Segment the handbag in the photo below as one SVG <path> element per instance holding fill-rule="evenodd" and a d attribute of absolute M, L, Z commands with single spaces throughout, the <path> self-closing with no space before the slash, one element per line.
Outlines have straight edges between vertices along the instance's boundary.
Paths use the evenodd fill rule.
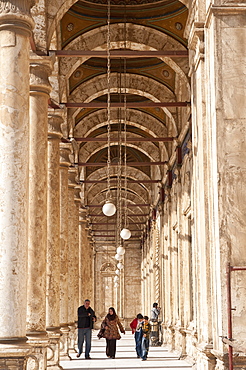
<path fill-rule="evenodd" d="M 105 328 L 101 328 L 98 333 L 97 336 L 99 339 L 103 338 L 104 332 L 105 332 Z"/>

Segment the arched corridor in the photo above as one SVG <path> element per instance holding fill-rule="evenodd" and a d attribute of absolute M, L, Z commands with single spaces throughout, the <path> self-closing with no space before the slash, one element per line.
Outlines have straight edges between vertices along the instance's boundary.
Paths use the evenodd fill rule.
<path fill-rule="evenodd" d="M 77 309 L 88 297 L 98 319 L 95 325 L 97 331 L 110 306 L 114 306 L 126 330 L 130 330 L 130 323 L 137 314 L 149 315 L 154 301 L 161 307 L 159 347 L 154 349 L 162 359 L 167 352 L 185 360 L 197 370 L 246 369 L 246 208 L 246 142 L 245 138 L 246 116 L 246 7 L 245 0 L 0 0 L 0 287 L 0 370 L 47 370 L 74 369 L 68 362 L 77 347 Z M 123 364 L 116 362 L 116 368 L 121 368 Z"/>

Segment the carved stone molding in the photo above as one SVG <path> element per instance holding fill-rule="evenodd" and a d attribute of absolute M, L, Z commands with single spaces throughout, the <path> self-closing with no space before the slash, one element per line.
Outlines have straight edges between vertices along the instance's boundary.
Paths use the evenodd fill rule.
<path fill-rule="evenodd" d="M 76 177 L 77 179 L 77 170 L 74 168 L 69 168 L 68 175 L 68 187 L 71 188 L 75 188 L 75 187 L 77 184 Z"/>
<path fill-rule="evenodd" d="M 41 60 L 37 60 L 39 61 L 32 59 L 30 61 L 30 92 L 41 93 L 49 94 L 51 91 L 51 86 L 48 78 L 52 71 L 52 63 L 51 59 L 47 59 Z"/>
<path fill-rule="evenodd" d="M 48 138 L 51 139 L 59 139 L 62 137 L 61 126 L 63 119 L 61 116 L 49 113 L 48 116 Z"/>
<path fill-rule="evenodd" d="M 60 143 L 60 166 L 63 167 L 68 167 L 70 164 L 69 154 L 70 154 L 72 150 L 71 149 L 71 144 L 67 143 L 69 144 L 64 143 Z"/>
<path fill-rule="evenodd" d="M 31 7 L 35 4 L 34 0 L 28 1 L 30 0 L 7 0 L 9 1 L 0 0 L 0 31 L 4 29 L 8 29 L 16 33 L 27 33 L 31 37 L 31 32 L 34 27 L 34 22 L 30 15 L 30 11 Z"/>

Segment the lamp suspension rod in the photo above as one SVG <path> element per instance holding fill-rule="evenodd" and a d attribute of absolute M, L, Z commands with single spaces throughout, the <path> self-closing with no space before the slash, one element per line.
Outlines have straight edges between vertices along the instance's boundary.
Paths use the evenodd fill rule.
<path fill-rule="evenodd" d="M 106 195 L 106 199 L 107 201 L 110 197 L 110 166 L 111 162 L 110 153 L 110 129 L 111 131 L 110 122 L 111 118 L 110 113 L 110 48 L 111 44 L 110 39 L 110 0 L 108 0 L 108 11 L 107 16 L 108 14 L 107 21 L 107 85 L 108 89 L 107 94 L 107 127 L 108 147 L 107 170 L 107 174 L 108 190 Z"/>
<path fill-rule="evenodd" d="M 128 207 L 144 207 L 144 206 L 148 207 L 151 205 L 148 203 L 141 203 L 137 204 L 128 204 Z M 86 207 L 99 208 L 103 207 L 99 204 L 90 204 L 88 205 L 84 206 Z"/>

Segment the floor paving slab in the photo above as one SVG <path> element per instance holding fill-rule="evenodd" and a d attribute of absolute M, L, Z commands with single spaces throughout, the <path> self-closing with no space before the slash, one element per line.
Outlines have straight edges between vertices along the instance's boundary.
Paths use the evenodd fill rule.
<path fill-rule="evenodd" d="M 136 357 L 135 346 L 133 335 L 129 332 L 122 334 L 122 338 L 117 342 L 116 359 L 107 359 L 105 351 L 106 346 L 105 339 L 98 339 L 96 335 L 98 331 L 94 331 L 92 338 L 92 349 L 90 354 L 91 358 L 90 360 L 84 358 L 84 354 L 82 354 L 80 358 L 76 358 L 76 353 L 69 353 L 73 360 L 69 361 L 61 361 L 61 365 L 64 370 L 79 370 L 77 369 L 90 370 L 135 370 L 141 369 L 148 370 L 162 370 L 166 369 L 175 370 L 181 370 L 183 369 L 188 370 L 192 368 L 190 364 L 184 360 L 180 360 L 175 354 L 170 352 L 164 347 L 150 347 L 148 359 L 144 362 Z"/>

